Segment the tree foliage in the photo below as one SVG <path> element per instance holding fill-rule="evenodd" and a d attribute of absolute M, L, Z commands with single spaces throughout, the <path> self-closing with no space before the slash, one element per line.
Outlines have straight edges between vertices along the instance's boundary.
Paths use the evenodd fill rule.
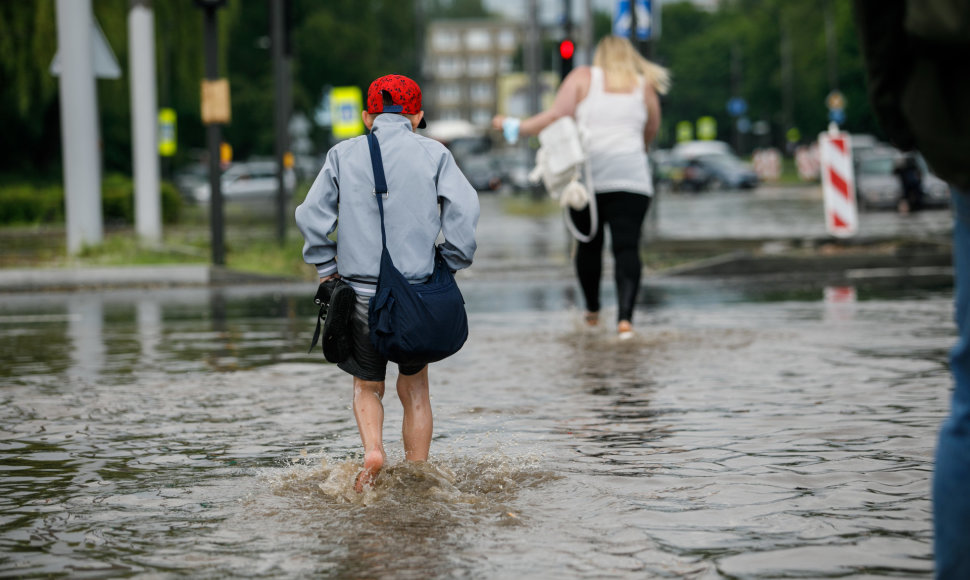
<path fill-rule="evenodd" d="M 747 119 L 771 123 L 772 133 L 759 142 L 749 139 L 747 145 L 783 143 L 785 132 L 793 126 L 799 130 L 804 140 L 811 140 L 828 126 L 828 110 L 824 99 L 832 89 L 839 89 L 846 97 L 846 128 L 852 132 L 879 133 L 867 101 L 863 67 L 849 3 L 840 1 L 778 0 L 737 0 L 724 3 L 718 12 L 703 11 L 690 3 L 665 4 L 663 11 L 662 37 L 655 45 L 654 58 L 669 67 L 673 75 L 673 90 L 663 101 L 665 145 L 674 141 L 674 124 L 683 120 L 692 121 L 709 114 L 717 119 L 720 139 L 733 140 L 735 120 L 726 111 L 727 100 L 736 95 L 748 103 Z M 835 43 L 834 69 L 830 69 L 825 18 L 827 10 L 831 10 Z M 788 92 L 791 96 L 790 115 L 785 112 L 786 78 L 783 74 L 783 53 L 790 54 L 791 70 Z M 783 39 L 787 40 L 788 51 L 783 51 Z M 830 70 L 834 73 L 834 87 L 830 81 Z"/>

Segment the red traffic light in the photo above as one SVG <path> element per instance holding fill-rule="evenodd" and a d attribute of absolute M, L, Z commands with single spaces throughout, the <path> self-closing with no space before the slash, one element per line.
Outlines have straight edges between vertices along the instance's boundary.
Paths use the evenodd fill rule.
<path fill-rule="evenodd" d="M 559 50 L 560 54 L 563 59 L 570 59 L 573 57 L 575 48 L 573 41 L 566 39 L 560 42 L 559 46 Z"/>

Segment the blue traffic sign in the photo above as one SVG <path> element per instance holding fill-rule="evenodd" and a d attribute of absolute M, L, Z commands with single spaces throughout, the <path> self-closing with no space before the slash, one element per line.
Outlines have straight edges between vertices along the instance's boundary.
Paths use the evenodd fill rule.
<path fill-rule="evenodd" d="M 730 115 L 735 117 L 743 115 L 747 112 L 747 103 L 742 97 L 732 97 L 727 103 L 726 108 Z"/>
<path fill-rule="evenodd" d="M 829 111 L 829 119 L 830 121 L 840 125 L 844 122 L 846 117 L 844 109 L 834 109 Z"/>
<path fill-rule="evenodd" d="M 640 40 L 650 40 L 653 27 L 652 8 L 652 0 L 634 0 L 634 7 L 636 14 L 636 38 Z M 630 37 L 631 29 L 633 22 L 633 17 L 630 0 L 617 0 L 614 7 L 613 30 L 613 35 L 625 37 Z"/>

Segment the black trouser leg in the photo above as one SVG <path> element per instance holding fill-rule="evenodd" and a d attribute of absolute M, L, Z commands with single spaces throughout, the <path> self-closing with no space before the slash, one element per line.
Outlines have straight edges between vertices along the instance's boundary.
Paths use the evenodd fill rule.
<path fill-rule="evenodd" d="M 597 193 L 598 227 L 597 234 L 589 243 L 578 243 L 575 265 L 580 284 L 583 291 L 587 310 L 591 312 L 598 312 L 600 308 L 599 287 L 602 270 L 602 252 L 605 225 L 609 225 L 615 265 L 615 279 L 618 303 L 618 320 L 631 320 L 640 285 L 642 267 L 639 252 L 639 245 L 643 221 L 649 208 L 650 198 L 644 195 L 625 192 Z M 570 210 L 573 222 L 580 231 L 589 232 L 590 214 L 588 208 L 581 211 Z"/>
<path fill-rule="evenodd" d="M 599 289 L 602 267 L 603 226 L 602 207 L 598 202 L 601 196 L 597 196 L 598 210 L 598 218 L 597 234 L 590 242 L 578 244 L 575 260 L 575 268 L 585 300 L 587 312 L 596 312 L 600 311 Z M 580 211 L 570 209 L 574 225 L 582 232 L 590 232 L 590 212 L 588 207 Z"/>
<path fill-rule="evenodd" d="M 629 193 L 616 193 L 617 200 L 610 204 L 610 210 L 605 218 L 610 227 L 612 248 L 615 265 L 614 277 L 616 285 L 618 309 L 618 322 L 623 320 L 632 321 L 633 312 L 640 287 L 642 266 L 639 250 L 642 228 L 642 224 L 650 204 L 650 198 L 644 195 Z"/>

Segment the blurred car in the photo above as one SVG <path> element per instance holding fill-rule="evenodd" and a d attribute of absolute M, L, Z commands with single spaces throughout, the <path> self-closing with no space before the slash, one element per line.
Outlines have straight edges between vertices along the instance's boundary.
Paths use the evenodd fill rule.
<path fill-rule="evenodd" d="M 687 141 L 676 144 L 671 151 L 672 154 L 678 157 L 690 159 L 703 155 L 714 154 L 723 154 L 734 155 L 730 145 L 722 141 Z"/>
<path fill-rule="evenodd" d="M 759 178 L 751 166 L 730 153 L 712 153 L 695 156 L 691 161 L 699 164 L 707 175 L 706 188 L 711 190 L 734 189 L 753 189 L 759 185 Z"/>
<path fill-rule="evenodd" d="M 676 191 L 681 192 L 685 191 L 698 192 L 706 189 L 710 176 L 709 172 L 696 160 L 677 155 L 667 150 L 660 150 L 652 152 L 648 155 L 655 187 L 659 191 Z"/>
<path fill-rule="evenodd" d="M 208 169 L 206 165 L 200 162 L 196 162 L 182 167 L 175 172 L 173 176 L 173 181 L 176 187 L 183 196 L 191 199 L 193 195 L 194 190 L 208 181 Z"/>
<path fill-rule="evenodd" d="M 276 198 L 278 186 L 277 175 L 277 164 L 273 161 L 253 161 L 234 163 L 221 175 L 221 192 L 224 201 L 245 201 L 272 200 Z M 211 190 L 208 180 L 192 189 L 190 199 L 197 203 L 208 203 L 211 196 Z M 288 195 L 292 193 L 296 179 L 294 170 L 287 170 L 284 174 L 284 185 Z"/>
<path fill-rule="evenodd" d="M 924 207 L 939 208 L 948 207 L 950 203 L 950 187 L 947 182 L 933 173 L 928 166 L 921 154 L 916 154 L 916 159 L 922 174 L 923 201 Z"/>
<path fill-rule="evenodd" d="M 897 164 L 903 157 L 903 153 L 893 147 L 877 146 L 861 151 L 854 161 L 855 169 L 855 181 L 857 201 L 861 209 L 896 209 L 903 190 L 899 176 L 895 171 Z M 949 203 L 949 187 L 943 180 L 931 173 L 921 156 L 917 156 L 917 164 L 920 169 L 923 194 L 923 206 L 927 208 L 946 207 Z"/>
<path fill-rule="evenodd" d="M 479 192 L 496 191 L 503 185 L 502 174 L 496 161 L 492 156 L 486 155 L 469 155 L 463 157 L 457 161 L 459 167 L 472 186 Z"/>
<path fill-rule="evenodd" d="M 648 152 L 648 161 L 655 190 L 661 192 L 673 191 L 678 177 L 678 169 L 675 165 L 674 161 L 675 159 L 671 151 L 667 149 L 657 149 L 652 151 Z"/>
<path fill-rule="evenodd" d="M 899 154 L 895 150 L 887 148 L 871 148 L 861 152 L 854 158 L 856 194 L 858 203 L 861 209 L 895 209 L 902 193 L 902 185 L 894 170 Z"/>
<path fill-rule="evenodd" d="M 512 149 L 494 154 L 494 159 L 500 174 L 503 186 L 511 189 L 513 193 L 533 192 L 537 187 L 541 188 L 540 184 L 533 183 L 529 180 L 529 176 L 535 165 L 535 154 L 531 150 Z"/>

